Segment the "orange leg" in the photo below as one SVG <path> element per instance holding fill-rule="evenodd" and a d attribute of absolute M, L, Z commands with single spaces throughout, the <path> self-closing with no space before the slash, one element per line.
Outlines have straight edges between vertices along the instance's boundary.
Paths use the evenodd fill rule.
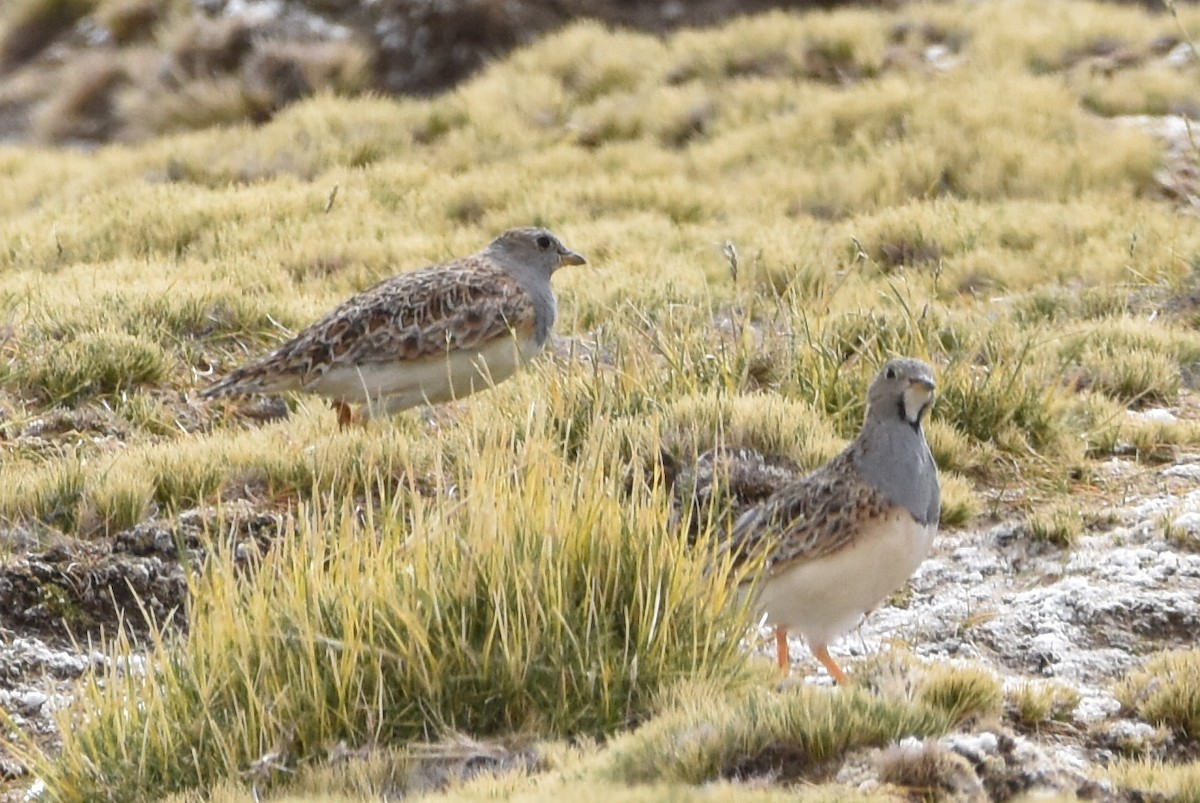
<path fill-rule="evenodd" d="M 776 626 L 775 633 L 778 665 L 786 673 L 790 673 L 791 666 L 789 645 L 787 638 L 787 629 L 781 626 Z"/>
<path fill-rule="evenodd" d="M 837 684 L 843 686 L 848 683 L 848 677 L 829 654 L 826 647 L 823 645 L 818 647 L 813 647 L 813 653 L 818 660 L 829 672 Z"/>
<path fill-rule="evenodd" d="M 336 411 L 339 429 L 344 429 L 353 424 L 361 425 L 365 426 L 366 420 L 365 416 L 357 413 L 345 402 L 335 400 L 331 402 L 331 407 Z"/>

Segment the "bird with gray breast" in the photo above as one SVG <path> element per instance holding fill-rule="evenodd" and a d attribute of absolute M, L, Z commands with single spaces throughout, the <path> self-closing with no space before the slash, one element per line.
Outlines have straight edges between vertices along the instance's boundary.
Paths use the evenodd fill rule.
<path fill-rule="evenodd" d="M 775 630 L 778 663 L 786 670 L 790 668 L 788 631 L 799 631 L 816 657 L 839 684 L 846 683 L 846 675 L 828 653 L 828 646 L 908 579 L 928 554 L 940 516 L 940 494 L 936 466 L 922 430 L 922 421 L 932 405 L 936 386 L 931 366 L 913 358 L 888 360 L 869 386 L 866 419 L 860 434 L 842 453 L 810 475 L 785 486 L 738 518 L 726 546 L 738 560 L 754 555 L 765 558 L 764 575 L 745 586 L 758 588 L 755 603 Z"/>
<path fill-rule="evenodd" d="M 544 228 L 518 228 L 504 232 L 482 251 L 464 258 L 398 275 L 353 297 L 271 353 L 237 369 L 200 393 L 203 398 L 303 390 L 330 398 L 342 426 L 358 419 L 349 405 L 363 404 L 365 418 L 459 398 L 503 381 L 544 348 L 558 312 L 550 278 L 561 266 L 586 264 L 586 260 Z"/>

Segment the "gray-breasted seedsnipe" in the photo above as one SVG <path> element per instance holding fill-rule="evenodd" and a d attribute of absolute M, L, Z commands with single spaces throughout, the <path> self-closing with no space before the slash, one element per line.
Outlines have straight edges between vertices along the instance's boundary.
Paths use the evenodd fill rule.
<path fill-rule="evenodd" d="M 349 404 L 365 404 L 365 416 L 394 413 L 423 403 L 436 403 L 462 397 L 503 381 L 543 348 L 555 321 L 557 306 L 550 279 L 561 266 L 586 264 L 585 257 L 565 247 L 556 236 L 542 228 L 517 228 L 504 232 L 478 254 L 393 277 L 355 296 L 269 354 L 239 368 L 201 392 L 202 397 L 305 391 L 331 398 L 342 426 L 354 419 Z"/>
<path fill-rule="evenodd" d="M 847 681 L 844 673 L 829 654 L 826 647 L 907 580 L 928 554 L 940 516 L 940 493 L 936 467 L 922 430 L 922 421 L 933 402 L 935 383 L 931 367 L 920 360 L 902 358 L 888 361 L 869 386 L 866 420 L 860 434 L 840 455 L 810 475 L 782 487 L 767 500 L 743 513 L 734 524 L 728 548 L 743 558 L 767 550 L 764 578 L 759 579 L 757 604 L 776 629 L 777 657 L 782 669 L 791 668 L 787 634 L 790 629 L 802 634 L 813 653 L 839 684 Z"/>

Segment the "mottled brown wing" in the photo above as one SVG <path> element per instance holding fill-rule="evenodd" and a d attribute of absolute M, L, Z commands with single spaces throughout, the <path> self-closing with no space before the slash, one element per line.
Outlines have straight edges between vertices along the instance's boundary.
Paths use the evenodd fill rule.
<path fill-rule="evenodd" d="M 415 359 L 479 346 L 494 337 L 533 330 L 535 316 L 532 298 L 499 266 L 478 255 L 391 278 L 352 297 L 273 352 L 242 367 L 202 391 L 203 397 L 303 389 L 314 384 L 333 364 L 364 365 Z"/>
<path fill-rule="evenodd" d="M 338 356 L 339 361 L 363 364 L 443 355 L 450 351 L 473 349 L 497 337 L 533 330 L 536 312 L 532 300 L 515 279 L 496 266 L 484 263 L 486 267 L 474 266 L 470 271 L 456 270 L 424 271 L 381 285 L 373 296 L 364 300 L 355 315 L 331 323 L 329 341 L 345 344 L 345 356 Z"/>
<path fill-rule="evenodd" d="M 839 550 L 852 540 L 857 528 L 868 518 L 885 513 L 890 506 L 880 494 L 862 482 L 854 468 L 849 449 L 812 475 L 784 487 L 761 504 L 745 512 L 734 525 L 729 544 L 730 552 L 741 561 L 770 549 L 766 567 L 772 573 L 787 565 L 800 561 L 814 560 Z"/>
<path fill-rule="evenodd" d="M 299 389 L 311 386 L 334 364 L 362 365 L 419 359 L 461 349 L 471 349 L 514 330 L 523 334 L 532 330 L 535 317 L 533 302 L 518 283 L 499 267 L 479 255 L 391 278 L 349 299 L 274 352 L 235 371 L 203 392 L 205 396 Z"/>

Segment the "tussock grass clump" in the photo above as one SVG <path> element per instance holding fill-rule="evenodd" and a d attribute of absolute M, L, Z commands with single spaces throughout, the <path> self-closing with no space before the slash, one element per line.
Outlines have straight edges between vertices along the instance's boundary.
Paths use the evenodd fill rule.
<path fill-rule="evenodd" d="M 1080 693 L 1073 688 L 1061 684 L 1048 682 L 1026 682 L 1009 689 L 1005 696 L 1005 713 L 1015 722 L 1017 726 L 1029 731 L 1036 731 L 1055 724 L 1069 722 L 1081 699 Z"/>
<path fill-rule="evenodd" d="M 1138 761 L 1118 760 L 1108 771 L 1109 778 L 1121 787 L 1152 792 L 1163 795 L 1168 799 L 1182 803 L 1200 803 L 1200 761 L 1181 764 L 1171 764 L 1150 760 Z"/>
<path fill-rule="evenodd" d="M 1115 354 L 1089 348 L 1081 357 L 1081 366 L 1083 373 L 1083 382 L 1112 397 L 1119 402 L 1140 407 L 1166 404 L 1176 399 L 1180 386 L 1179 363 L 1160 352 L 1140 349 L 1123 350 Z"/>
<path fill-rule="evenodd" d="M 0 478 L 3 482 L 5 503 L 0 510 L 0 518 L 8 520 L 34 519 L 69 532 L 75 530 L 83 520 L 85 487 L 87 480 L 83 465 L 76 452 L 63 459 L 34 464 L 24 461 L 11 461 L 0 465 Z"/>
<path fill-rule="evenodd" d="M 942 472 L 940 477 L 941 493 L 941 503 L 940 526 L 946 528 L 955 528 L 967 526 L 982 511 L 982 503 L 972 484 L 960 475 Z"/>
<path fill-rule="evenodd" d="M 1060 287 L 1054 286 L 1036 290 L 1023 295 L 1013 303 L 1013 320 L 1026 325 L 1078 319 L 1109 319 L 1127 312 L 1131 299 L 1131 288 L 1107 286 L 1099 287 Z"/>
<path fill-rule="evenodd" d="M 677 445 L 684 459 L 723 443 L 753 449 L 769 455 L 781 455 L 794 460 L 805 469 L 814 469 L 838 453 L 845 443 L 834 438 L 809 405 L 775 396 L 732 397 L 713 394 L 680 397 L 670 405 L 668 413 L 673 426 L 680 434 L 676 441 L 686 441 Z"/>
<path fill-rule="evenodd" d="M 880 778 L 884 783 L 901 787 L 910 795 L 920 795 L 925 799 L 936 799 L 949 798 L 979 783 L 973 766 L 966 758 L 935 742 L 929 741 L 919 745 L 908 744 L 885 751 L 879 761 Z"/>
<path fill-rule="evenodd" d="M 989 717 L 998 713 L 1003 699 L 1003 689 L 1000 680 L 993 674 L 982 668 L 937 665 L 926 669 L 921 676 L 915 690 L 915 700 L 944 713 L 952 724 Z"/>
<path fill-rule="evenodd" d="M 171 367 L 168 356 L 157 345 L 125 334 L 109 332 L 89 332 L 59 344 L 44 342 L 30 345 L 18 359 L 5 370 L 0 369 L 0 381 L 27 394 L 39 395 L 54 403 L 69 404 L 82 398 L 113 394 L 164 381 Z"/>
<path fill-rule="evenodd" d="M 1200 445 L 1200 425 L 1187 419 L 1166 422 L 1132 417 L 1124 410 L 1120 410 L 1118 416 L 1104 420 L 1089 433 L 1089 452 L 1097 455 L 1110 454 L 1132 455 L 1139 461 L 1149 464 L 1160 464 L 1169 462 L 1177 456 L 1180 447 Z"/>
<path fill-rule="evenodd" d="M 1200 363 L 1200 338 L 1188 328 L 1175 326 L 1149 327 L 1142 321 L 1126 316 L 1087 327 L 1083 333 L 1069 337 L 1063 342 L 1060 352 L 1062 359 L 1072 364 L 1078 372 L 1075 382 L 1081 387 L 1092 388 L 1127 406 L 1139 408 L 1173 403 L 1177 399 L 1182 383 L 1182 369 Z"/>
<path fill-rule="evenodd" d="M 1002 322 L 971 329 L 963 318 L 915 310 L 904 297 L 894 301 L 893 311 L 832 317 L 818 336 L 820 345 L 811 350 L 798 350 L 793 376 L 802 394 L 820 400 L 825 412 L 833 416 L 848 437 L 858 430 L 865 410 L 865 390 L 874 367 L 891 354 L 925 355 L 938 365 L 938 398 L 931 416 L 954 430 L 955 436 L 939 436 L 936 440 L 945 463 L 955 467 L 981 466 L 980 460 L 971 458 L 972 444 L 998 448 L 1015 455 L 1026 455 L 1031 451 L 1058 451 L 1069 455 L 1071 446 L 1063 437 L 1064 395 L 1053 368 L 1031 337 Z M 857 380 L 851 384 L 841 379 L 847 372 Z"/>
<path fill-rule="evenodd" d="M 1154 724 L 1167 726 L 1192 743 L 1200 739 L 1200 649 L 1166 651 L 1149 659 L 1142 668 L 1132 673 L 1116 689 L 1118 699 L 1139 716 Z"/>
<path fill-rule="evenodd" d="M 1105 116 L 1140 114 L 1149 115 L 1194 114 L 1197 108 L 1195 96 L 1194 71 L 1189 69 L 1179 69 L 1159 63 L 1144 67 L 1115 70 L 1097 69 L 1084 83 L 1081 93 L 1081 100 L 1085 108 Z"/>
<path fill-rule="evenodd" d="M 1049 372 L 1029 361 L 1030 345 L 1017 345 L 1015 352 L 997 348 L 994 356 L 985 356 L 986 366 L 974 365 L 964 360 L 945 369 L 939 387 L 939 399 L 935 408 L 939 417 L 952 423 L 963 433 L 980 442 L 991 443 L 1010 453 L 1048 450 L 1063 444 L 1061 425 L 1063 413 L 1063 395 L 1053 386 L 1038 380 Z"/>
<path fill-rule="evenodd" d="M 109 53 L 101 53 L 81 58 L 78 64 L 72 66 L 63 78 L 62 85 L 38 112 L 34 125 L 35 135 L 45 141 L 91 141 L 107 139 L 116 131 L 116 94 L 131 79 L 121 63 Z"/>
<path fill-rule="evenodd" d="M 896 697 L 939 712 L 952 727 L 969 722 L 992 719 L 1000 712 L 1003 695 L 1003 686 L 999 678 L 981 666 L 919 661 L 911 652 L 902 648 L 875 653 L 857 667 L 854 676 L 856 684 L 885 698 Z"/>
<path fill-rule="evenodd" d="M 207 341 L 235 336 L 242 341 L 256 336 L 266 343 L 265 334 L 279 335 L 279 325 L 256 299 L 249 299 L 243 294 L 227 289 L 204 292 L 186 293 L 175 292 L 131 298 L 127 296 L 110 296 L 101 300 L 101 306 L 117 318 L 116 323 L 133 335 L 158 339 L 163 345 L 185 343 L 190 340 Z"/>
<path fill-rule="evenodd" d="M 1176 524 L 1176 520 L 1169 517 L 1163 522 L 1163 532 L 1164 540 L 1175 548 L 1187 552 L 1200 553 L 1200 531 L 1191 526 L 1189 522 Z"/>
<path fill-rule="evenodd" d="M 1063 548 L 1070 548 L 1084 532 L 1084 522 L 1082 512 L 1076 503 L 1066 500 L 1036 507 L 1028 517 L 1026 526 L 1030 537 L 1035 541 Z"/>
<path fill-rule="evenodd" d="M 86 509 L 89 514 L 85 521 L 105 530 L 109 533 L 115 533 L 134 526 L 143 521 L 152 509 L 156 489 L 148 488 L 141 478 L 136 476 L 116 478 L 88 494 Z M 68 531 L 73 528 L 63 527 Z"/>
<path fill-rule="evenodd" d="M 832 691 L 801 685 L 777 691 L 756 688 L 741 696 L 714 699 L 714 690 L 695 685 L 676 692 L 671 706 L 651 723 L 612 745 L 608 760 L 610 776 L 636 783 L 675 782 L 699 784 L 721 779 L 740 779 L 771 774 L 781 781 L 820 780 L 830 761 L 857 747 L 883 745 L 907 736 L 924 737 L 944 733 L 952 723 L 942 709 L 877 695 L 854 686 Z"/>
<path fill-rule="evenodd" d="M 301 514 L 296 530 L 255 561 L 252 583 L 221 549 L 194 584 L 188 639 L 160 638 L 139 671 L 114 671 L 85 681 L 74 708 L 64 716 L 62 755 L 37 757 L 37 768 L 58 800 L 145 799 L 164 792 L 208 785 L 246 770 L 266 752 L 280 751 L 283 766 L 299 766 L 337 745 L 394 744 L 453 731 L 483 734 L 514 731 L 548 735 L 608 733 L 646 718 L 661 690 L 685 677 L 710 678 L 719 688 L 745 678 L 746 656 L 739 645 L 747 617 L 734 601 L 727 570 L 694 560 L 684 540 L 670 537 L 649 498 L 618 499 L 610 481 L 566 471 L 553 454 L 528 453 L 514 467 L 501 459 L 488 460 L 462 487 L 462 508 L 410 500 L 401 509 L 385 498 L 367 510 L 365 525 L 352 505 L 326 501 Z M 116 655 L 130 650 L 124 641 L 114 646 Z"/>

